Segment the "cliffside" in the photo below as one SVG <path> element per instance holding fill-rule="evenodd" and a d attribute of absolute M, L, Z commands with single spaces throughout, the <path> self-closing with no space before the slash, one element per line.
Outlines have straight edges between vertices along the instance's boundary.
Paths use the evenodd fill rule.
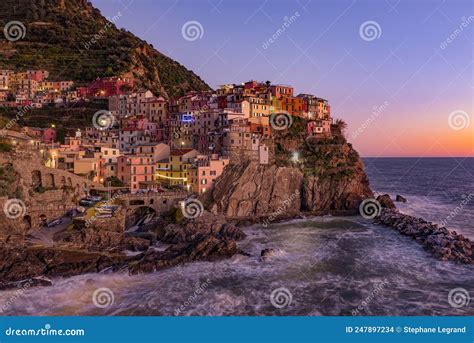
<path fill-rule="evenodd" d="M 221 213 L 229 217 L 266 217 L 272 220 L 278 217 L 292 217 L 302 213 L 326 214 L 331 213 L 357 213 L 359 204 L 362 200 L 373 196 L 362 162 L 358 154 L 341 134 L 331 138 L 323 138 L 306 140 L 300 126 L 305 122 L 296 122 L 294 127 L 276 134 L 272 149 L 275 163 L 265 166 L 254 162 L 228 166 L 221 177 L 217 180 L 214 189 L 202 198 L 206 205 L 213 213 Z"/>

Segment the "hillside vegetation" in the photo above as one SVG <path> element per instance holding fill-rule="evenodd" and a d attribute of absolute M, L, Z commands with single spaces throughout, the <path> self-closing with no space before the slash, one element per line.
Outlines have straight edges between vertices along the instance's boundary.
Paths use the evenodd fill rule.
<path fill-rule="evenodd" d="M 0 24 L 2 28 L 10 21 L 20 21 L 26 26 L 26 37 L 14 42 L 9 42 L 2 36 L 0 43 L 0 68 L 17 70 L 34 69 L 45 69 L 49 71 L 51 80 L 72 80 L 81 85 L 100 77 L 116 75 L 128 76 L 134 78 L 138 87 L 143 87 L 151 90 L 157 95 L 168 97 L 181 95 L 190 90 L 206 90 L 210 88 L 201 78 L 178 63 L 156 50 L 149 44 L 123 29 L 118 29 L 112 22 L 119 24 L 122 13 L 118 13 L 109 21 L 101 15 L 100 11 L 84 0 L 1 0 L 0 5 Z"/>

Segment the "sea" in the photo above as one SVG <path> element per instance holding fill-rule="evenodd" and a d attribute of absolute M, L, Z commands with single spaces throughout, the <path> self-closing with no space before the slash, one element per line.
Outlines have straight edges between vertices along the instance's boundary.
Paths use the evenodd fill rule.
<path fill-rule="evenodd" d="M 265 226 L 258 224 L 244 228 L 248 238 L 239 243 L 239 247 L 251 256 L 238 255 L 224 261 L 192 263 L 149 274 L 131 276 L 126 273 L 113 273 L 91 274 L 53 280 L 53 286 L 11 290 L 0 292 L 0 312 L 4 315 L 68 315 L 185 316 L 386 316 L 445 316 L 452 315 L 461 316 L 474 315 L 474 267 L 438 260 L 422 249 L 418 243 L 389 228 L 375 225 L 361 217 L 341 217 L 325 216 L 300 219 Z M 396 204 L 402 212 L 421 217 L 440 224 L 474 239 L 474 158 L 437 159 L 433 158 L 369 158 L 364 161 L 373 190 L 378 194 L 402 195 L 408 202 Z M 272 248 L 274 252 L 264 259 L 260 257 L 261 250 Z"/>

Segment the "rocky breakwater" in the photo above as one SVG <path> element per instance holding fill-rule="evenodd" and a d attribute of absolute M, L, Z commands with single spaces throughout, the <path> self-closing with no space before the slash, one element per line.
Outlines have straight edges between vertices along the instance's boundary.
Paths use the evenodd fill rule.
<path fill-rule="evenodd" d="M 207 208 L 214 213 L 219 213 L 232 218 L 266 218 L 277 219 L 297 217 L 303 213 L 319 215 L 326 214 L 357 214 L 359 205 L 363 199 L 374 197 L 362 162 L 357 153 L 341 134 L 336 133 L 330 137 L 323 136 L 307 138 L 305 122 L 300 118 L 295 118 L 291 127 L 285 130 L 275 132 L 273 143 L 269 148 L 271 155 L 271 164 L 262 164 L 252 161 L 227 166 L 222 175 L 216 181 L 213 190 L 204 194 L 201 199 Z"/>
<path fill-rule="evenodd" d="M 396 210 L 383 208 L 379 216 L 375 218 L 374 223 L 391 227 L 404 235 L 411 237 L 421 244 L 425 249 L 441 260 L 447 261 L 448 260 L 468 264 L 474 264 L 473 245 L 469 239 L 460 234 L 422 219 L 400 213 Z"/>

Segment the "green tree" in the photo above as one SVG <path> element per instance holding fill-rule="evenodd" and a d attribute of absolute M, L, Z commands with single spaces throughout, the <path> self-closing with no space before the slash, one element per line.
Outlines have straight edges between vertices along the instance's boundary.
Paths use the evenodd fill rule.
<path fill-rule="evenodd" d="M 62 127 L 57 129 L 57 141 L 61 143 L 61 144 L 65 144 L 66 131 L 65 128 Z"/>
<path fill-rule="evenodd" d="M 105 181 L 106 181 L 105 184 L 114 187 L 123 187 L 124 185 L 122 181 L 116 177 L 114 176 L 109 176 L 111 177 L 107 177 Z"/>

